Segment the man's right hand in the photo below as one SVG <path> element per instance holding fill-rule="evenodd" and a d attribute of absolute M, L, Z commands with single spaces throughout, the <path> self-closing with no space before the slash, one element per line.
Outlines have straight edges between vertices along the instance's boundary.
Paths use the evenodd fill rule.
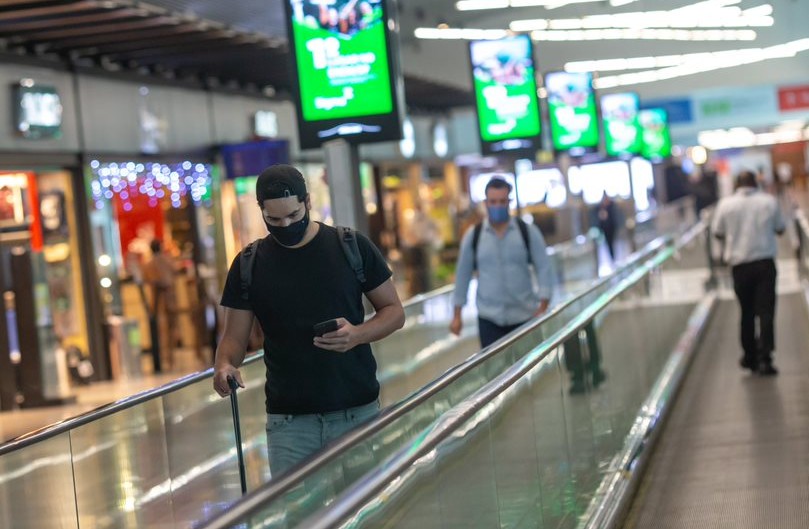
<path fill-rule="evenodd" d="M 222 397 L 230 395 L 231 391 L 228 381 L 228 378 L 233 378 L 241 388 L 245 387 L 240 374 L 239 370 L 230 364 L 215 367 L 213 383 L 213 386 L 216 392 Z"/>
<path fill-rule="evenodd" d="M 459 336 L 461 332 L 463 325 L 461 317 L 456 315 L 451 321 L 449 329 L 452 334 Z"/>

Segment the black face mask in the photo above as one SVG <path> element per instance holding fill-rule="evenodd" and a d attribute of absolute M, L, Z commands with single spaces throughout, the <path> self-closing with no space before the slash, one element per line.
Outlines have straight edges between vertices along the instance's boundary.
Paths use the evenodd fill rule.
<path fill-rule="evenodd" d="M 265 224 L 273 238 L 281 245 L 289 247 L 297 245 L 303 239 L 309 224 L 309 213 L 308 208 L 303 218 L 299 221 L 294 222 L 285 227 L 279 226 L 272 226 L 265 219 Z"/>

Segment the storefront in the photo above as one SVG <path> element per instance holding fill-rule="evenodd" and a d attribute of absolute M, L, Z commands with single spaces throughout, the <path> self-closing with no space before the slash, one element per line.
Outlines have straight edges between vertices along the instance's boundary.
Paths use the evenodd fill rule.
<path fill-rule="evenodd" d="M 70 396 L 66 350 L 87 357 L 92 339 L 87 311 L 88 301 L 83 286 L 86 272 L 83 268 L 80 218 L 75 207 L 77 169 L 69 167 L 74 161 L 71 156 L 47 155 L 3 156 L 0 166 L 0 286 L 3 296 L 4 316 L 0 325 L 0 404 L 3 409 L 43 405 L 62 401 Z"/>
<path fill-rule="evenodd" d="M 200 364 L 210 363 L 216 328 L 213 310 L 221 288 L 219 266 L 222 249 L 220 213 L 217 209 L 220 178 L 217 167 L 204 160 L 108 159 L 91 159 L 85 168 L 91 237 L 100 292 L 115 357 L 120 367 L 113 369 L 112 376 L 125 375 L 126 363 L 139 354 L 134 349 L 150 350 L 154 371 L 171 368 L 188 359 L 191 350 Z M 156 277 L 168 267 L 168 279 Z"/>

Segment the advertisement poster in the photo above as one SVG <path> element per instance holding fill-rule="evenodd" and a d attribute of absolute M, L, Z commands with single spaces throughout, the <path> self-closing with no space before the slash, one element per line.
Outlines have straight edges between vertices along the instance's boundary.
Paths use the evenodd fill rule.
<path fill-rule="evenodd" d="M 510 139 L 535 138 L 539 137 L 541 130 L 536 81 L 529 36 L 518 36 L 513 38 L 485 41 L 474 41 L 470 43 L 470 52 L 481 141 L 492 143 Z"/>
<path fill-rule="evenodd" d="M 299 93 L 299 113 L 303 127 L 307 123 L 315 123 L 315 132 L 302 131 L 302 143 L 308 146 L 337 137 L 380 133 L 385 124 L 356 118 L 372 116 L 389 116 L 397 112 L 390 52 L 388 41 L 387 16 L 384 0 L 287 0 L 291 41 L 294 51 Z"/>
<path fill-rule="evenodd" d="M 671 152 L 671 142 L 666 112 L 662 109 L 647 109 L 639 111 L 639 120 L 642 130 L 643 146 L 642 155 L 647 158 L 657 160 L 670 156 Z"/>
<path fill-rule="evenodd" d="M 552 137 L 555 150 L 568 151 L 574 155 L 594 150 L 598 147 L 599 137 L 597 112 L 595 96 L 592 86 L 592 74 L 586 73 L 551 72 L 545 75 L 545 84 L 548 95 L 548 102 Z"/>
<path fill-rule="evenodd" d="M 601 111 L 604 129 L 606 153 L 610 156 L 616 156 L 640 154 L 643 146 L 642 137 L 638 116 L 639 108 L 639 96 L 634 93 L 618 93 L 601 96 Z"/>

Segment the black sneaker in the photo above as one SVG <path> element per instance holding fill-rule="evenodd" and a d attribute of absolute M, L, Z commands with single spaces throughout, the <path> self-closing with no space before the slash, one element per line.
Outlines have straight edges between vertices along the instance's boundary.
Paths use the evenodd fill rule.
<path fill-rule="evenodd" d="M 608 378 L 606 374 L 603 370 L 599 370 L 592 374 L 592 383 L 594 388 L 596 388 Z"/>
<path fill-rule="evenodd" d="M 739 361 L 739 365 L 744 369 L 748 369 L 753 372 L 756 372 L 758 369 L 758 363 L 743 356 Z"/>
<path fill-rule="evenodd" d="M 766 363 L 761 365 L 757 371 L 759 375 L 764 376 L 774 376 L 779 374 L 778 370 L 770 363 Z"/>
<path fill-rule="evenodd" d="M 582 394 L 586 393 L 586 383 L 582 380 L 574 380 L 570 388 L 569 389 L 569 394 L 574 395 Z"/>

